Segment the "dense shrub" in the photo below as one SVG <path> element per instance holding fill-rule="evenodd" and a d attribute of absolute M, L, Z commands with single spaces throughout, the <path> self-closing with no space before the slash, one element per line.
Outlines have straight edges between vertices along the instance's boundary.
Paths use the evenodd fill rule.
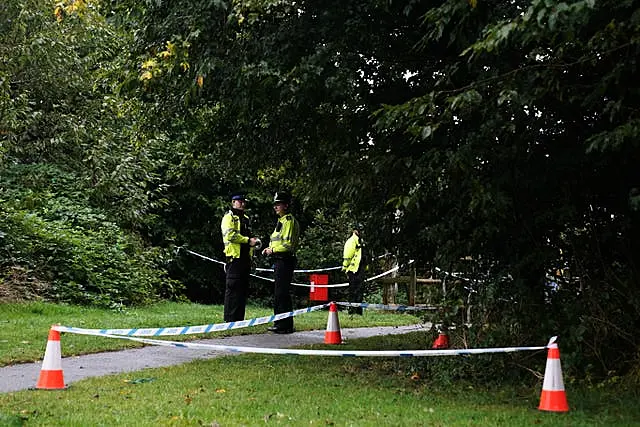
<path fill-rule="evenodd" d="M 0 214 L 0 272 L 5 278 L 3 282 L 5 287 L 18 286 L 10 273 L 18 267 L 28 272 L 40 282 L 48 283 L 42 293 L 49 300 L 108 307 L 120 305 L 144 304 L 162 297 L 173 298 L 181 295 L 181 285 L 167 277 L 165 268 L 169 254 L 166 250 L 146 247 L 135 235 L 122 229 L 99 209 L 92 207 L 83 199 L 74 175 L 48 166 L 34 165 L 30 166 L 17 166 L 4 175 L 0 203 L 2 210 Z"/>

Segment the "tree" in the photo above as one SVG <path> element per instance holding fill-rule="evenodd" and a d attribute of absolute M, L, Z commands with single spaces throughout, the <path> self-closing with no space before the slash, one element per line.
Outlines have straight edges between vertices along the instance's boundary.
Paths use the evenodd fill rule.
<path fill-rule="evenodd" d="M 185 177 L 200 169 L 222 181 L 230 175 L 219 170 L 250 171 L 231 178 L 232 182 L 254 181 L 253 171 L 278 171 L 279 178 L 289 182 L 308 208 L 337 208 L 342 203 L 376 230 L 373 245 L 399 249 L 404 256 L 455 268 L 461 256 L 476 259 L 484 283 L 478 287 L 489 320 L 515 328 L 517 340 L 543 339 L 550 331 L 575 325 L 588 332 L 574 335 L 574 356 L 584 340 L 595 346 L 605 328 L 617 344 L 607 356 L 590 353 L 602 361 L 603 372 L 637 344 L 630 334 L 636 324 L 638 205 L 636 71 L 638 15 L 636 2 L 487 1 L 387 2 L 365 0 L 354 2 L 315 2 L 259 1 L 192 3 L 149 7 L 144 42 L 154 56 L 168 39 L 188 45 L 190 68 L 181 79 L 157 82 L 155 100 L 163 99 L 162 114 L 179 124 L 173 135 L 187 123 L 195 124 L 184 148 L 199 161 L 186 166 Z M 566 267 L 581 280 L 563 282 L 560 293 L 553 294 L 544 275 Z M 623 306 L 615 323 L 626 325 L 612 334 L 607 316 Z M 571 319 L 574 310 L 591 320 L 583 324 Z M 558 312 L 555 303 L 564 303 L 566 320 Z M 612 299 L 600 304 L 597 296 L 605 294 Z"/>
<path fill-rule="evenodd" d="M 119 85 L 126 75 L 128 34 L 119 31 L 108 23 L 92 3 L 81 0 L 65 1 L 55 4 L 35 0 L 25 2 L 9 1 L 0 6 L 0 55 L 2 59 L 0 66 L 0 156 L 0 221 L 3 229 L 0 245 L 0 274 L 13 286 L 12 271 L 23 270 L 49 285 L 47 296 L 56 300 L 107 305 L 144 303 L 161 295 L 172 297 L 179 293 L 179 286 L 155 268 L 165 262 L 162 250 L 147 250 L 133 231 L 148 219 L 150 207 L 162 204 L 153 172 L 163 164 L 161 148 L 155 139 L 137 129 L 141 103 L 135 98 L 119 96 Z"/>

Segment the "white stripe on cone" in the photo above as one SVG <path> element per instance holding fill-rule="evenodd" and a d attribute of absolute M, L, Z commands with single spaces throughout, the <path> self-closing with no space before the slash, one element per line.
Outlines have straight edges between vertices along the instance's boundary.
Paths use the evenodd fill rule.
<path fill-rule="evenodd" d="M 324 344 L 341 344 L 342 341 L 339 322 L 337 312 L 337 307 L 335 302 L 330 302 L 329 313 L 325 335 Z"/>
<path fill-rule="evenodd" d="M 61 360 L 60 332 L 52 328 L 49 333 L 45 354 L 39 378 L 35 388 L 39 389 L 65 389 Z"/>
<path fill-rule="evenodd" d="M 563 391 L 565 390 L 561 373 L 561 365 L 559 359 L 555 359 L 547 358 L 545 372 L 550 372 L 550 375 L 545 375 L 543 385 L 543 390 L 554 391 Z"/>
<path fill-rule="evenodd" d="M 62 370 L 61 357 L 61 350 L 60 341 L 48 341 L 45 352 L 45 356 L 42 365 L 42 370 Z"/>
<path fill-rule="evenodd" d="M 555 342 L 556 337 L 553 337 L 548 344 L 548 354 L 546 363 L 544 380 L 538 409 L 547 411 L 560 412 L 565 412 L 569 411 L 562 375 L 560 359 L 560 354 L 558 346 Z"/>

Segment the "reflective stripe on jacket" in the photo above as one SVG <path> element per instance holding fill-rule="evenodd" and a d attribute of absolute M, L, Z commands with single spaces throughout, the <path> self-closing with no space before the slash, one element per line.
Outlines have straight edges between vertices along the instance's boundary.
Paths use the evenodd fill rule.
<path fill-rule="evenodd" d="M 360 245 L 360 241 L 359 236 L 354 233 L 346 242 L 344 246 L 343 257 L 343 263 L 342 267 L 343 271 L 356 273 L 359 269 L 362 253 L 362 246 Z"/>
<path fill-rule="evenodd" d="M 294 256 L 298 246 L 299 234 L 299 224 L 291 214 L 286 214 L 279 218 L 274 231 L 270 237 L 270 246 L 275 254 L 280 253 L 288 253 Z"/>
<path fill-rule="evenodd" d="M 221 223 L 221 229 L 224 246 L 224 253 L 226 257 L 236 258 L 240 258 L 241 254 L 241 244 L 249 244 L 249 237 L 241 235 L 241 220 L 240 216 L 236 215 L 233 211 L 229 210 L 224 216 Z M 253 256 L 253 247 L 251 247 L 249 251 L 249 256 Z M 248 223 L 248 218 L 245 219 Z"/>

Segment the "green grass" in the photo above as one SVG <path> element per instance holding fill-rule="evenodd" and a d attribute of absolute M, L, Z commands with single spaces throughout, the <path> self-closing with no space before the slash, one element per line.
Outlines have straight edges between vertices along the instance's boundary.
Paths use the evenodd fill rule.
<path fill-rule="evenodd" d="M 572 426 L 631 426 L 640 424 L 640 410 L 637 405 L 637 394 L 624 395 L 600 389 L 567 391 L 572 411 L 564 414 L 538 412 L 539 388 L 529 386 L 481 387 L 458 384 L 448 388 L 432 385 L 427 378 L 413 379 L 405 359 L 351 358 L 256 355 L 251 354 L 223 357 L 166 368 L 153 369 L 80 381 L 61 391 L 33 390 L 0 394 L 0 424 L 38 426 L 62 425 L 69 426 L 163 426 L 167 425 L 186 426 L 330 425 L 343 426 Z M 366 349 L 376 346 L 377 340 L 372 338 L 351 345 L 355 348 Z M 401 337 L 387 337 L 388 344 L 399 345 Z"/>
<path fill-rule="evenodd" d="M 242 354 L 197 361 L 181 365 L 88 379 L 72 383 L 67 389 L 54 391 L 32 390 L 0 394 L 0 426 L 259 426 L 263 425 L 392 426 L 640 426 L 639 392 L 617 386 L 590 388 L 567 384 L 567 395 L 571 410 L 564 414 L 542 412 L 536 409 L 539 401 L 541 382 L 532 377 L 530 384 L 514 385 L 457 383 L 447 386 L 439 384 L 414 369 L 416 358 L 351 358 Z M 22 345 L 37 358 L 42 357 L 49 325 L 57 322 L 70 326 L 97 327 L 147 327 L 213 323 L 221 321 L 221 307 L 168 303 L 119 313 L 101 310 L 42 304 L 10 305 L 0 306 L 4 327 L 0 328 L 4 361 L 5 344 L 33 340 Z M 417 348 L 426 343 L 424 331 L 410 334 L 351 340 L 339 349 L 377 350 Z M 402 324 L 415 323 L 417 319 L 404 314 L 367 312 L 364 317 L 350 316 L 340 312 L 341 327 Z M 65 334 L 63 352 L 65 356 L 121 346 L 121 341 Z M 299 316 L 296 320 L 297 329 L 323 329 L 326 325 L 326 310 Z M 268 309 L 250 307 L 247 316 L 256 317 L 271 314 Z M 230 332 L 233 333 L 264 331 L 267 325 Z M 74 338 L 88 338 L 91 342 L 78 341 L 69 351 L 69 342 Z M 304 348 L 337 348 L 320 344 Z"/>
<path fill-rule="evenodd" d="M 11 364 L 41 360 L 44 355 L 49 328 L 54 324 L 84 328 L 122 328 L 186 326 L 209 324 L 223 322 L 223 307 L 218 305 L 203 305 L 166 302 L 152 306 L 115 311 L 103 309 L 44 303 L 0 304 L 0 367 Z M 63 357 L 112 350 L 137 347 L 142 345 L 132 341 L 109 339 L 65 333 L 62 347 Z M 340 327 L 388 326 L 420 323 L 420 319 L 411 315 L 368 310 L 364 316 L 350 316 L 340 311 Z M 296 316 L 294 322 L 297 330 L 326 329 L 328 310 L 320 310 Z M 244 334 L 264 333 L 269 324 L 202 335 L 168 336 L 164 338 L 176 341 Z M 245 318 L 265 317 L 273 314 L 271 309 L 262 307 L 248 306 Z"/>

